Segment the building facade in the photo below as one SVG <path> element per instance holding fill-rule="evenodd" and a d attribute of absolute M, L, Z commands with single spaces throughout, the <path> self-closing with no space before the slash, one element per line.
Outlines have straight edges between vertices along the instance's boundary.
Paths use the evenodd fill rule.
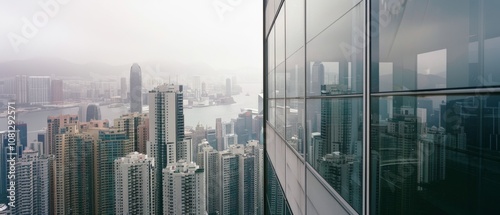
<path fill-rule="evenodd" d="M 182 214 L 205 214 L 205 183 L 204 170 L 199 168 L 199 166 L 192 162 L 188 163 L 180 159 L 179 161 L 168 165 L 163 171 L 163 214 L 181 215 Z"/>
<path fill-rule="evenodd" d="M 133 151 L 133 140 L 128 138 L 125 132 L 122 132 L 116 129 L 101 128 L 94 131 L 90 131 L 87 133 L 93 133 L 95 141 L 94 142 L 94 175 L 94 199 L 94 214 L 115 214 L 115 186 L 114 161 L 119 158 L 125 156 Z"/>
<path fill-rule="evenodd" d="M 16 162 L 16 203 L 13 209 L 15 214 L 29 214 L 38 215 L 49 214 L 49 169 L 51 160 L 45 156 L 40 156 L 37 151 L 33 151 L 29 149 L 23 152 L 23 156 Z"/>
<path fill-rule="evenodd" d="M 147 134 L 148 136 L 148 126 L 149 128 L 148 121 L 148 114 L 131 113 L 129 114 L 125 114 L 114 120 L 114 128 L 121 132 L 125 132 L 128 139 L 132 140 L 133 146 L 133 150 L 142 153 L 146 153 L 146 142 L 148 139 Z"/>
<path fill-rule="evenodd" d="M 58 104 L 63 103 L 64 99 L 63 88 L 63 80 L 51 80 L 51 100 L 52 104 Z"/>
<path fill-rule="evenodd" d="M 130 107 L 130 112 L 136 112 L 141 113 L 142 111 L 142 76 L 141 67 L 136 63 L 134 63 L 131 68 L 129 81 L 130 81 L 129 87 L 130 87 L 129 93 Z"/>
<path fill-rule="evenodd" d="M 28 103 L 34 105 L 46 105 L 51 103 L 51 80 L 49 76 L 29 76 L 28 79 Z"/>
<path fill-rule="evenodd" d="M 164 211 L 163 204 L 163 196 L 161 193 L 163 183 L 162 170 L 170 164 L 177 162 L 177 145 L 184 145 L 184 125 L 183 102 L 183 85 L 163 84 L 150 91 L 148 95 L 149 109 L 149 140 L 147 143 L 147 155 L 155 159 L 156 175 L 156 185 L 157 187 L 155 197 L 156 205 L 155 207 L 157 211 Z"/>
<path fill-rule="evenodd" d="M 14 88 L 13 92 L 16 96 L 16 102 L 19 104 L 27 104 L 28 102 L 28 76 L 24 75 L 16 75 L 14 79 L 14 84 L 13 88 Z"/>
<path fill-rule="evenodd" d="M 499 132 L 495 129 L 499 124 L 498 116 L 500 65 L 494 56 L 500 56 L 500 32 L 494 22 L 499 16 L 500 2 L 467 0 L 450 3 L 444 1 L 370 0 L 340 1 L 264 0 L 264 58 L 265 174 L 266 214 L 491 214 L 498 210 L 494 199 L 500 199 L 500 163 Z"/>
<path fill-rule="evenodd" d="M 54 144 L 55 154 L 53 177 L 51 183 L 53 198 L 53 209 L 55 214 L 89 214 L 93 213 L 93 167 L 94 139 L 92 135 L 88 133 L 81 132 L 77 123 L 72 124 L 66 124 L 59 129 L 59 133 L 55 135 L 55 146 Z"/>
<path fill-rule="evenodd" d="M 144 154 L 141 154 L 137 152 L 133 152 L 126 155 L 126 156 L 116 159 L 114 163 L 115 185 L 115 214 L 155 214 L 153 196 L 155 187 L 153 159 Z"/>

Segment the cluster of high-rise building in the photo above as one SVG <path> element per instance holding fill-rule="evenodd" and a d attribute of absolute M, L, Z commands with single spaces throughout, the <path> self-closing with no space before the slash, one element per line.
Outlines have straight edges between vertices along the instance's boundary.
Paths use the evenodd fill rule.
<path fill-rule="evenodd" d="M 15 77 L 4 81 L 3 82 L 2 94 L 9 95 L 14 95 L 14 100 L 15 98 L 17 104 L 26 105 L 37 105 L 58 104 L 63 102 L 63 84 L 62 80 L 57 80 L 52 78 L 48 76 L 38 76 L 16 75 Z"/>
<path fill-rule="evenodd" d="M 263 186 L 263 146 L 253 139 L 261 135 L 253 124 L 263 117 L 253 119 L 251 112 L 243 113 L 235 120 L 224 124 L 215 129 L 197 126 L 195 130 L 187 131 L 184 126 L 183 99 L 183 85 L 163 84 L 148 92 L 149 113 L 140 113 L 138 109 L 113 120 L 113 126 L 106 120 L 101 120 L 99 107 L 93 104 L 88 104 L 81 106 L 78 114 L 53 116 L 48 117 L 46 134 L 39 135 L 38 140 L 25 145 L 18 143 L 19 157 L 16 166 L 18 170 L 15 181 L 21 187 L 16 194 L 16 198 L 21 200 L 11 212 L 17 214 L 263 214 L 263 192 L 258 188 Z M 1 188 L 7 186 L 8 180 L 2 180 Z M 6 193 L 2 193 L 2 201 L 6 202 Z M 2 142 L 6 147 L 7 135 Z M 132 72 L 136 71 L 137 67 L 133 65 Z M 139 101 L 132 99 L 131 103 Z M 3 152 L 1 158 L 7 155 Z"/>

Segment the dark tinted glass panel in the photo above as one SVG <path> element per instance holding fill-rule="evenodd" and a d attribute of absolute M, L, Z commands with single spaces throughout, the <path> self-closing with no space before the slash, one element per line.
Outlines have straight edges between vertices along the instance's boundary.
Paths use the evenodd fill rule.
<path fill-rule="evenodd" d="M 277 215 L 283 215 L 287 213 L 286 211 L 290 211 L 287 200 L 284 195 L 281 187 L 271 162 L 266 155 L 266 176 L 265 199 L 267 207 L 265 208 L 266 214 Z"/>
<path fill-rule="evenodd" d="M 362 179 L 362 128 L 363 124 L 362 119 L 362 97 L 357 98 L 313 99 L 308 100 L 307 106 L 308 112 L 311 110 L 316 114 L 312 115 L 314 120 L 308 121 L 310 128 L 314 129 L 316 126 L 316 130 L 311 130 L 310 138 L 308 141 L 308 161 L 331 186 L 357 211 L 361 211 Z"/>
<path fill-rule="evenodd" d="M 285 131 L 286 135 L 286 139 L 289 145 L 293 147 L 295 150 L 301 154 L 303 154 L 304 150 L 304 132 L 305 128 L 304 121 L 305 114 L 304 99 L 287 99 L 286 102 L 286 126 Z"/>
<path fill-rule="evenodd" d="M 371 163 L 371 214 L 497 214 L 500 195 L 500 129 L 500 95 L 444 96 L 420 97 L 408 96 L 378 97 L 372 98 Z"/>
<path fill-rule="evenodd" d="M 490 0 L 462 0 L 451 3 L 446 1 L 412 1 L 400 0 L 392 1 L 378 0 L 372 2 L 372 14 L 380 14 L 373 17 L 371 42 L 372 46 L 372 86 L 374 92 L 419 90 L 453 88 L 500 85 L 500 62 L 497 58 L 500 54 L 500 28 L 495 20 L 499 20 L 500 1 Z"/>
<path fill-rule="evenodd" d="M 315 96 L 324 95 L 362 93 L 363 54 L 363 40 L 364 36 L 363 29 L 363 22 L 364 12 L 363 5 L 359 5 L 351 9 L 351 10 L 308 43 L 307 48 L 306 75 L 306 89 L 307 95 Z M 323 92 L 322 88 L 326 85 L 337 85 L 337 92 Z"/>

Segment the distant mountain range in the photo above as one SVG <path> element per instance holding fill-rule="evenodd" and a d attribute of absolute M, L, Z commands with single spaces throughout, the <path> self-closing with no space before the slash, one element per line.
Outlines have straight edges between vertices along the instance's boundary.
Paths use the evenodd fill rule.
<path fill-rule="evenodd" d="M 40 58 L 38 59 L 19 60 L 4 62 L 0 63 L 0 79 L 5 79 L 13 77 L 17 75 L 42 76 L 53 76 L 64 79 L 81 79 L 88 80 L 106 78 L 129 77 L 130 66 L 135 62 L 132 62 L 128 65 L 123 65 L 115 66 L 103 63 L 94 63 L 80 64 L 74 63 L 60 59 L 50 58 Z M 232 71 L 216 71 L 209 65 L 202 63 L 185 64 L 177 62 L 138 62 L 142 69 L 143 76 L 168 78 L 169 77 L 192 75 L 201 75 L 199 76 L 213 75 L 230 76 L 235 75 L 239 77 L 239 80 L 257 81 L 261 80 L 256 78 L 262 76 L 261 70 L 253 68 L 244 68 Z"/>

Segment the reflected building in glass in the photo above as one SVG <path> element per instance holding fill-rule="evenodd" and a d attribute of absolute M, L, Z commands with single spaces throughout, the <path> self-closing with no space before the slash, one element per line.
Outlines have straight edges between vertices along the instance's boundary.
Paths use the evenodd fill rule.
<path fill-rule="evenodd" d="M 266 214 L 497 214 L 496 200 L 500 199 L 500 85 L 500 27 L 494 23 L 499 17 L 500 2 L 467 0 L 450 3 L 445 1 L 365 0 L 343 1 L 265 0 L 264 5 L 264 41 L 265 189 Z"/>

